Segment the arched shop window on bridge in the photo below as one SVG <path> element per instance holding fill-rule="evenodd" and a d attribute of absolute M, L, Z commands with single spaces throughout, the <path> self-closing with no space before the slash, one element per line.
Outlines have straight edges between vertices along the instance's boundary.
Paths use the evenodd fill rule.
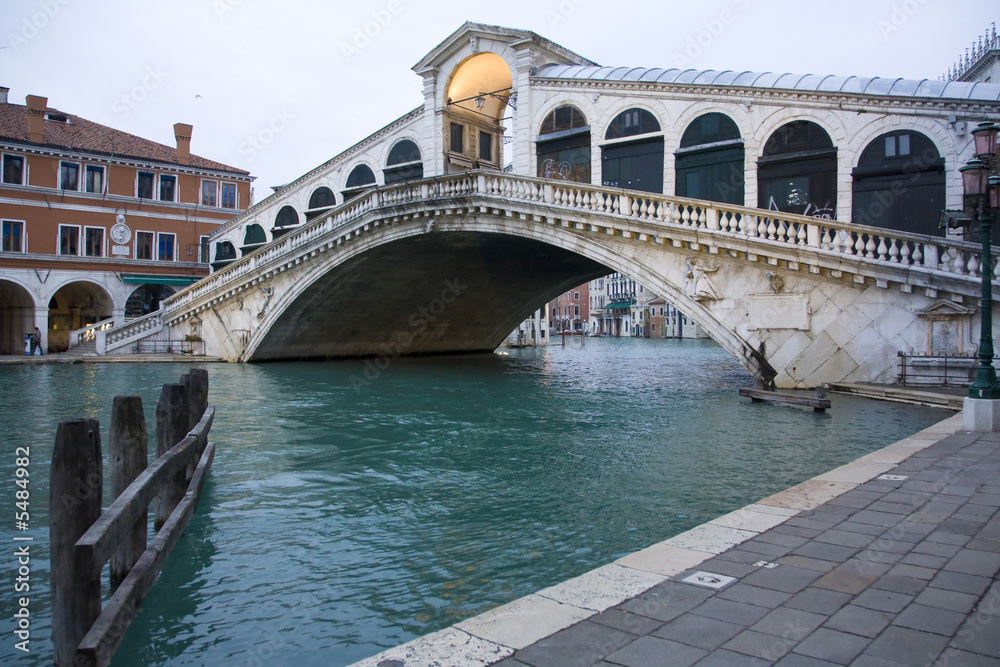
<path fill-rule="evenodd" d="M 236 258 L 236 250 L 232 243 L 228 241 L 224 241 L 215 243 L 215 259 L 211 264 L 213 270 L 218 270 L 233 262 Z"/>
<path fill-rule="evenodd" d="M 252 223 L 246 226 L 243 244 L 240 249 L 244 256 L 255 250 L 267 242 L 266 233 L 262 226 L 256 223 Z"/>
<path fill-rule="evenodd" d="M 274 225 L 272 229 L 272 234 L 273 238 L 278 238 L 289 231 L 300 223 L 299 215 L 293 207 L 286 205 L 281 208 L 276 216 Z"/>
<path fill-rule="evenodd" d="M 713 112 L 698 117 L 689 124 L 682 135 L 679 149 L 675 153 L 675 195 L 738 205 L 745 205 L 744 185 L 745 179 L 744 156 L 744 143 L 736 123 L 725 114 Z"/>
<path fill-rule="evenodd" d="M 345 187 L 342 193 L 345 202 L 357 195 L 363 190 L 376 184 L 375 176 L 371 168 L 364 164 L 359 164 L 349 174 Z"/>
<path fill-rule="evenodd" d="M 762 156 L 758 159 L 758 204 L 760 208 L 832 219 L 836 217 L 836 196 L 837 151 L 827 132 L 815 123 L 808 121 L 793 121 L 781 127 L 772 134 L 765 144 Z"/>
<path fill-rule="evenodd" d="M 308 208 L 306 212 L 306 219 L 310 220 L 316 217 L 325 210 L 334 207 L 336 203 L 335 193 L 328 187 L 322 186 L 312 192 L 309 199 Z"/>
<path fill-rule="evenodd" d="M 161 301 L 174 294 L 175 290 L 171 287 L 166 285 L 144 284 L 137 288 L 127 299 L 125 307 L 125 318 L 132 318 L 140 317 L 159 310 Z"/>
<path fill-rule="evenodd" d="M 663 193 L 663 174 L 664 142 L 659 123 L 653 114 L 643 109 L 633 108 L 621 113 L 612 120 L 605 134 L 605 141 L 614 143 L 602 145 L 602 184 L 606 186 Z"/>
<path fill-rule="evenodd" d="M 542 124 L 536 142 L 538 177 L 586 183 L 591 183 L 591 166 L 590 128 L 583 113 L 573 105 L 564 105 L 557 108 L 546 117 Z"/>
<path fill-rule="evenodd" d="M 939 223 L 945 204 L 945 162 L 932 141 L 920 132 L 904 130 L 883 134 L 870 143 L 861 155 L 858 165 L 853 171 L 852 222 L 927 235 L 943 235 L 945 230 L 939 229 Z"/>
<path fill-rule="evenodd" d="M 394 183 L 423 178 L 423 169 L 419 147 L 413 141 L 404 139 L 396 143 L 389 152 L 385 169 L 383 170 L 385 183 L 387 185 Z"/>

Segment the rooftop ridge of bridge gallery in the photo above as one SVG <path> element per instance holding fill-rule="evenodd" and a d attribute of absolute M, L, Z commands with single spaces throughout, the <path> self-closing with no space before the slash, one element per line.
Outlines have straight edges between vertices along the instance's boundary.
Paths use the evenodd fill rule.
<path fill-rule="evenodd" d="M 939 656 L 1000 658 L 1000 634 L 981 631 L 1000 611 L 1000 583 L 992 579 L 1000 569 L 1000 482 L 1000 436 L 965 433 L 961 413 L 852 462 L 584 574 L 356 663 L 353 667 L 414 667 L 445 664 L 549 665 L 576 659 L 588 665 L 614 654 L 611 662 L 637 665 L 669 655 L 683 666 L 709 656 L 770 664 L 793 650 L 806 656 L 849 662 L 864 652 L 871 657 L 916 656 L 933 664 Z M 712 586 L 726 593 L 684 582 L 696 571 Z M 920 509 L 943 494 L 956 503 L 949 513 L 942 502 Z M 993 476 L 990 489 L 969 485 L 969 479 L 986 480 Z M 976 531 L 965 525 L 963 512 L 978 518 Z M 977 499 L 972 509 L 957 503 Z M 921 500 L 907 507 L 908 494 Z M 981 604 L 988 594 L 996 605 Z M 968 554 L 960 548 L 974 539 Z M 793 637 L 781 630 L 796 627 Z M 909 556 L 901 546 L 915 549 Z"/>

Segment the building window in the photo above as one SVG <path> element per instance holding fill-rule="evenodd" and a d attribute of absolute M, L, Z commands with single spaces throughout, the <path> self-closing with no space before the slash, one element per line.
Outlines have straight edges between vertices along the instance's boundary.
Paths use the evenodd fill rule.
<path fill-rule="evenodd" d="M 217 196 L 217 182 L 213 180 L 203 180 L 201 184 L 201 204 L 205 206 L 216 206 Z"/>
<path fill-rule="evenodd" d="M 67 190 L 75 191 L 79 190 L 79 165 L 74 163 L 60 162 L 60 189 Z"/>
<path fill-rule="evenodd" d="M 176 177 L 171 175 L 160 175 L 159 194 L 159 200 L 164 201 L 172 202 L 176 201 Z"/>
<path fill-rule="evenodd" d="M 573 300 L 579 300 L 580 298 L 580 292 L 576 291 L 578 292 L 574 292 Z"/>
<path fill-rule="evenodd" d="M 412 141 L 404 139 L 395 144 L 388 155 L 386 167 L 383 171 L 386 185 L 393 183 L 423 178 L 423 167 L 421 161 L 421 154 L 417 145 Z"/>
<path fill-rule="evenodd" d="M 482 160 L 492 161 L 492 134 L 484 131 L 480 131 L 479 136 L 480 145 L 479 146 L 479 158 Z"/>
<path fill-rule="evenodd" d="M 80 228 L 77 226 L 72 226 L 60 225 L 59 230 L 59 255 L 79 255 L 79 242 Z"/>
<path fill-rule="evenodd" d="M 0 245 L 0 250 L 7 252 L 23 252 L 23 222 L 3 220 L 2 223 L 2 245 Z"/>
<path fill-rule="evenodd" d="M 158 238 L 157 259 L 163 261 L 174 261 L 175 257 L 175 234 L 169 233 L 159 233 Z"/>
<path fill-rule="evenodd" d="M 104 193 L 104 167 L 93 165 L 87 165 L 85 171 L 85 191 L 89 193 Z"/>
<path fill-rule="evenodd" d="M 236 185 L 232 183 L 221 183 L 221 207 L 225 208 L 236 209 Z"/>
<path fill-rule="evenodd" d="M 462 153 L 464 149 L 464 126 L 457 123 L 450 123 L 450 148 L 451 152 Z"/>
<path fill-rule="evenodd" d="M 210 260 L 210 252 L 209 237 L 205 236 L 201 236 L 199 245 L 200 249 L 199 256 L 199 261 L 202 263 L 208 263 Z"/>
<path fill-rule="evenodd" d="M 104 228 L 93 228 L 89 227 L 84 229 L 84 252 L 85 256 L 94 257 L 99 257 L 103 256 Z"/>
<path fill-rule="evenodd" d="M 885 137 L 885 158 L 891 157 L 905 156 L 910 154 L 910 135 L 905 133 L 903 134 L 891 135 Z"/>
<path fill-rule="evenodd" d="M 23 157 L 19 156 L 5 154 L 3 157 L 2 177 L 3 183 L 20 185 L 23 184 L 24 167 Z"/>
<path fill-rule="evenodd" d="M 153 232 L 136 232 L 135 243 L 135 249 L 136 259 L 142 259 L 149 260 L 153 259 Z"/>
<path fill-rule="evenodd" d="M 574 315 L 575 317 L 579 317 L 580 315 L 580 307 L 578 306 L 574 306 Z"/>
<path fill-rule="evenodd" d="M 150 172 L 140 172 L 137 173 L 137 198 L 148 199 L 153 198 L 154 178 L 154 174 Z"/>

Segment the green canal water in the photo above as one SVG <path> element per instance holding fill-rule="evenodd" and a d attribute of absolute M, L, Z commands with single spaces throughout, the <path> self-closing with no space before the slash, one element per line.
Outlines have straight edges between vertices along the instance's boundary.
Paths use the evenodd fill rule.
<path fill-rule="evenodd" d="M 210 401 L 218 407 L 212 439 L 219 449 L 198 511 L 141 609 L 113 663 L 116 667 L 166 665 L 344 665 L 587 571 L 891 443 L 948 416 L 944 411 L 835 396 L 828 414 L 750 403 L 736 394 L 752 380 L 720 347 L 705 341 L 574 338 L 567 345 L 475 356 L 392 360 L 384 370 L 362 362 L 210 364 Z M 0 538 L 4 545 L 0 664 L 51 665 L 48 583 L 48 472 L 57 422 L 85 416 L 100 419 L 106 449 L 108 416 L 114 395 L 141 395 L 147 418 L 152 419 L 162 383 L 175 382 L 189 367 L 178 363 L 0 367 L 1 477 L 6 496 Z M 31 654 L 16 650 L 12 621 L 15 599 L 15 536 L 32 536 L 30 568 Z M 30 523 L 28 531 L 15 531 L 15 448 L 30 447 Z"/>

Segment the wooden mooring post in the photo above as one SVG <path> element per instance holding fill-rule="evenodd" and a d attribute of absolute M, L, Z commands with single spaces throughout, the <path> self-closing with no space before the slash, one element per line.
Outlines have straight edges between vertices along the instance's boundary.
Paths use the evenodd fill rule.
<path fill-rule="evenodd" d="M 214 417 L 214 408 L 208 404 L 208 374 L 200 369 L 181 378 L 181 383 L 165 385 L 157 409 L 157 459 L 146 467 L 148 440 L 140 397 L 115 397 L 112 409 L 109 460 L 113 503 L 101 513 L 103 478 L 99 423 L 95 420 L 63 421 L 58 428 L 51 469 L 50 508 L 52 635 L 56 667 L 106 667 L 168 555 L 193 515 L 216 448 L 207 439 Z M 101 571 L 110 560 L 111 597 L 102 611 Z M 147 519 L 149 504 L 156 499 L 155 536 L 147 547 Z"/>

